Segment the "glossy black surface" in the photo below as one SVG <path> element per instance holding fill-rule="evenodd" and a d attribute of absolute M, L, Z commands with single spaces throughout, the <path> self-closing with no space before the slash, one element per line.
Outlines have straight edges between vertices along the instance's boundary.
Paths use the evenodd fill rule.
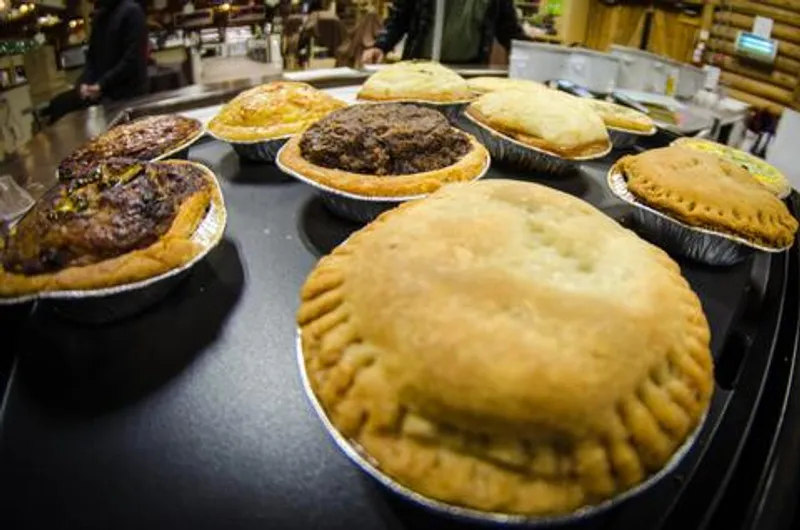
<path fill-rule="evenodd" d="M 0 358 L 17 359 L 3 413 L 0 437 L 0 528 L 126 528 L 339 529 L 462 528 L 459 524 L 432 515 L 393 497 L 355 469 L 330 441 L 302 393 L 294 349 L 294 316 L 298 289 L 315 262 L 358 227 L 331 215 L 307 186 L 286 179 L 272 166 L 242 164 L 228 147 L 214 142 L 193 147 L 190 158 L 209 164 L 220 175 L 230 218 L 225 240 L 168 298 L 142 315 L 102 327 L 72 324 L 41 303 L 29 319 L 2 320 L 3 335 L 19 338 Z M 786 345 L 797 330 L 797 292 L 786 295 L 791 281 L 797 290 L 797 249 L 789 256 L 758 256 L 734 267 L 716 268 L 682 262 L 683 272 L 700 296 L 712 327 L 718 386 L 708 421 L 696 445 L 675 473 L 641 496 L 608 513 L 576 527 L 624 529 L 724 527 L 739 528 L 745 518 L 726 519 L 727 508 L 741 496 L 750 498 L 740 503 L 748 511 L 760 481 L 731 480 L 743 455 L 761 472 L 771 461 L 761 448 L 747 448 L 749 426 L 757 420 L 762 391 L 769 377 L 787 380 L 777 386 L 778 399 L 797 407 L 798 398 L 788 384 L 795 376 L 774 369 L 773 359 L 787 358 L 793 367 L 795 351 L 779 348 L 778 331 L 789 320 Z M 606 191 L 602 178 L 613 156 L 564 179 L 543 179 L 494 168 L 489 176 L 532 179 L 585 198 L 625 224 L 630 211 Z M 767 419 L 761 432 L 782 437 L 774 419 Z"/>

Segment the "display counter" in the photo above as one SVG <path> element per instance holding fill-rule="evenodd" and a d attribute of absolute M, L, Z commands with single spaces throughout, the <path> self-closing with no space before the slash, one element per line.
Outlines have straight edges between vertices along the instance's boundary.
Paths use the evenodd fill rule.
<path fill-rule="evenodd" d="M 312 187 L 286 178 L 275 166 L 241 162 L 230 146 L 208 139 L 192 147 L 188 157 L 213 169 L 222 185 L 229 216 L 225 240 L 166 299 L 138 316 L 107 325 L 74 325 L 46 303 L 4 310 L 2 355 L 10 367 L 0 422 L 0 495 L 4 528 L 162 528 L 301 529 L 468 528 L 399 499 L 354 467 L 330 440 L 305 397 L 297 365 L 295 314 L 300 286 L 315 262 L 360 227 L 329 213 Z M 796 499 L 800 438 L 800 373 L 796 368 L 799 341 L 800 257 L 797 244 L 788 252 L 772 255 L 760 253 L 732 267 L 711 267 L 678 260 L 689 283 L 699 295 L 711 327 L 717 386 L 708 418 L 694 446 L 675 471 L 651 489 L 609 511 L 569 527 L 629 529 L 684 528 L 789 528 Z M 609 166 L 624 153 L 616 151 L 564 178 L 542 177 L 493 165 L 486 178 L 509 178 L 537 182 L 581 197 L 625 225 L 630 223 L 631 208 L 609 192 L 604 179 Z M 120 108 L 73 116 L 59 125 L 73 133 L 69 145 L 52 145 L 47 158 L 27 167 L 26 183 L 46 187 L 61 156 L 109 123 Z M 127 117 L 178 109 L 201 117 L 241 87 L 221 87 L 139 104 L 124 111 Z M 794 215 L 800 215 L 800 203 L 795 192 L 788 201 Z M 354 88 L 338 88 L 338 95 L 352 93 Z M 673 139 L 662 136 L 653 145 Z"/>

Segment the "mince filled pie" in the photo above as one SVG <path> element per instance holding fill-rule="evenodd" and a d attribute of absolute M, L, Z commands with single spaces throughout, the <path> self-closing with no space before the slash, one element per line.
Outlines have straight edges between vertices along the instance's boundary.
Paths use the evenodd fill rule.
<path fill-rule="evenodd" d="M 621 159 L 617 166 L 626 180 L 629 191 L 641 202 L 689 226 L 708 229 L 736 236 L 761 246 L 776 248 L 791 246 L 798 224 L 785 205 L 741 167 L 717 156 L 676 146 L 648 151 Z"/>
<path fill-rule="evenodd" d="M 58 176 L 62 181 L 81 177 L 92 170 L 99 164 L 111 157 L 125 157 L 143 161 L 154 161 L 186 146 L 198 138 L 203 132 L 202 124 L 198 120 L 178 115 L 159 115 L 144 118 L 117 126 L 110 129 L 76 150 L 59 164 Z"/>
<path fill-rule="evenodd" d="M 434 191 L 446 182 L 472 180 L 483 172 L 488 163 L 488 153 L 473 137 L 452 127 L 440 113 L 427 108 L 404 104 L 371 104 L 354 106 L 332 113 L 310 127 L 302 134 L 289 141 L 279 155 L 278 160 L 284 167 L 329 188 L 359 195 L 391 197 L 414 195 Z"/>
<path fill-rule="evenodd" d="M 390 211 L 354 235 L 316 265 L 303 286 L 299 311 L 304 367 L 312 392 L 337 432 L 381 472 L 420 495 L 454 505 L 486 511 L 536 516 L 562 514 L 618 496 L 662 469 L 696 429 L 708 406 L 713 387 L 709 328 L 699 300 L 669 257 L 587 203 L 547 187 L 515 181 L 491 180 L 449 186 L 428 197 Z"/>
<path fill-rule="evenodd" d="M 611 145 L 603 120 L 576 97 L 554 90 L 535 90 L 511 89 L 486 93 L 468 106 L 465 112 L 466 117 L 479 125 L 502 135 L 525 146 L 547 152 L 566 159 L 583 158 L 602 155 L 610 149 Z"/>
<path fill-rule="evenodd" d="M 279 81 L 261 85 L 242 92 L 221 108 L 219 112 L 209 123 L 209 131 L 216 137 L 229 142 L 250 142 L 280 138 L 301 132 L 311 124 L 333 111 L 347 106 L 347 104 L 305 83 L 286 81 Z"/>
<path fill-rule="evenodd" d="M 0 243 L 0 296 L 12 296 L 44 291 L 85 290 L 124 284 L 156 276 L 190 261 L 201 249 L 191 238 L 213 203 L 223 209 L 222 199 L 214 176 L 203 166 L 183 161 L 139 162 L 128 159 L 110 159 L 80 179 L 60 183 L 46 193 Z"/>

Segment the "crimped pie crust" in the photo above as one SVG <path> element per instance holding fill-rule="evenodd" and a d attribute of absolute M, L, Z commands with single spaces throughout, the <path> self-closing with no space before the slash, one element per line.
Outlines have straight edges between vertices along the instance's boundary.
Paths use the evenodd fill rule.
<path fill-rule="evenodd" d="M 261 85 L 242 92 L 225 105 L 209 123 L 208 129 L 217 138 L 231 142 L 250 142 L 280 138 L 300 132 L 332 111 L 344 108 L 347 104 L 305 83 L 288 81 L 278 81 Z"/>
<path fill-rule="evenodd" d="M 299 145 L 301 136 L 296 136 L 289 140 L 278 154 L 278 163 L 285 167 L 294 171 L 305 177 L 331 189 L 369 197 L 400 197 L 418 195 L 433 192 L 446 183 L 471 180 L 479 176 L 489 161 L 489 155 L 485 147 L 469 134 L 453 129 L 458 134 L 468 135 L 472 148 L 468 153 L 455 164 L 433 171 L 400 175 L 377 176 L 350 172 L 318 166 L 303 158 Z"/>
<path fill-rule="evenodd" d="M 438 63 L 426 61 L 401 61 L 378 71 L 367 79 L 357 96 L 359 100 L 387 102 L 392 101 L 420 101 L 436 103 L 458 103 L 473 100 L 473 95 L 467 86 L 467 82 L 458 74 Z"/>
<path fill-rule="evenodd" d="M 398 482 L 432 499 L 479 510 L 536 516 L 562 514 L 612 498 L 660 470 L 694 430 L 708 406 L 713 385 L 709 330 L 700 302 L 667 254 L 642 240 L 584 202 L 555 190 L 529 183 L 493 180 L 447 186 L 429 197 L 392 210 L 354 235 L 317 264 L 303 286 L 297 320 L 301 328 L 304 363 L 312 390 L 335 428 L 382 471 Z"/>
<path fill-rule="evenodd" d="M 791 246 L 799 225 L 783 203 L 759 183 L 744 169 L 714 155 L 676 146 L 672 146 L 625 157 L 618 162 L 618 167 L 626 178 L 628 189 L 642 202 L 689 225 L 728 233 L 767 247 L 780 248 Z"/>
<path fill-rule="evenodd" d="M 545 85 L 535 81 L 520 79 L 515 79 L 500 77 L 483 76 L 467 79 L 467 85 L 471 91 L 477 94 L 483 94 L 496 91 L 513 89 L 534 90 L 551 90 Z"/>
<path fill-rule="evenodd" d="M 56 272 L 28 276 L 4 271 L 0 265 L 0 297 L 20 296 L 38 292 L 98 289 L 136 282 L 157 276 L 191 261 L 203 249 L 190 239 L 205 216 L 211 203 L 223 209 L 223 200 L 213 174 L 202 165 L 180 160 L 169 160 L 158 164 L 188 164 L 202 169 L 209 186 L 188 196 L 181 205 L 169 230 L 156 242 L 150 246 L 89 265 L 62 269 Z"/>

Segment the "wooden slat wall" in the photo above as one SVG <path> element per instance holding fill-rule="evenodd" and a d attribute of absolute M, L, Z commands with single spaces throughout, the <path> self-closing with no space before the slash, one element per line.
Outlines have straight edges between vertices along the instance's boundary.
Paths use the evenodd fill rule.
<path fill-rule="evenodd" d="M 728 86 L 730 95 L 775 114 L 780 114 L 785 107 L 800 108 L 800 86 L 797 81 L 800 74 L 800 0 L 768 0 L 759 2 L 740 0 L 711 0 L 716 10 L 712 18 L 706 22 L 711 36 L 708 42 L 707 61 L 718 66 L 723 70 L 721 81 Z M 771 68 L 752 65 L 736 57 L 733 43 L 738 31 L 751 29 L 756 15 L 772 18 L 775 22 L 771 37 L 779 42 L 777 60 Z"/>

